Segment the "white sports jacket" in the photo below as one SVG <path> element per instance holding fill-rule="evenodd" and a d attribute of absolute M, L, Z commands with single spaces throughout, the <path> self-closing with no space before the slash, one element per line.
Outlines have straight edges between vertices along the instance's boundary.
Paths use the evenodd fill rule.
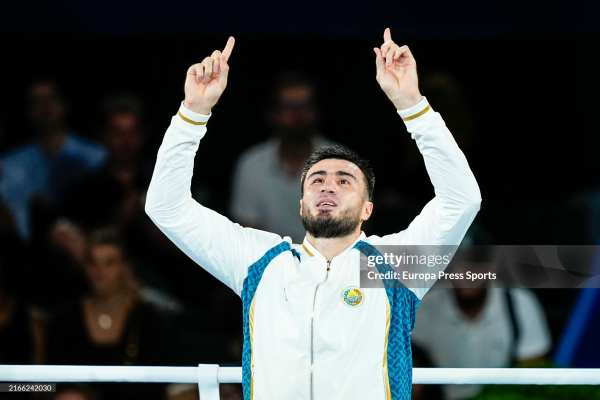
<path fill-rule="evenodd" d="M 206 124 L 210 116 L 196 114 L 182 106 L 173 118 L 159 150 L 152 180 L 147 195 L 145 210 L 159 228 L 188 256 L 236 292 L 242 298 L 244 326 L 243 383 L 245 400 L 411 399 L 412 359 L 410 339 L 417 307 L 427 289 L 359 289 L 359 254 L 379 254 L 373 245 L 459 245 L 478 210 L 481 200 L 478 186 L 465 158 L 439 115 L 424 98 L 418 105 L 399 112 L 423 156 L 436 194 L 405 231 L 382 237 L 361 235 L 354 244 L 332 260 L 327 260 L 306 240 L 299 246 L 275 234 L 243 227 L 192 200 L 190 189 L 194 159 L 200 141 L 206 133 Z"/>

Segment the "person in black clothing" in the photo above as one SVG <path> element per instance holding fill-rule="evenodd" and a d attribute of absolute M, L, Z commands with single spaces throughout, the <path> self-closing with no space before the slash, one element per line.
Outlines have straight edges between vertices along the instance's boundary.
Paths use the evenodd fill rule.
<path fill-rule="evenodd" d="M 66 365 L 167 365 L 166 334 L 158 312 L 149 304 L 141 300 L 138 287 L 133 280 L 125 249 L 118 235 L 109 231 L 100 231 L 93 234 L 90 240 L 88 257 L 85 268 L 92 292 L 79 302 L 68 307 L 56 315 L 51 324 L 48 341 L 48 363 Z M 94 385 L 103 398 L 152 399 L 164 399 L 164 384 L 119 384 L 115 383 Z"/>

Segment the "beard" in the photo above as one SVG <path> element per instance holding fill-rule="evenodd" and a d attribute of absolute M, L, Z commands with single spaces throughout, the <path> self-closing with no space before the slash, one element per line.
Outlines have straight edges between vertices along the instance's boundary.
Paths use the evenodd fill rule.
<path fill-rule="evenodd" d="M 334 238 L 342 238 L 350 235 L 357 229 L 361 221 L 361 209 L 360 205 L 356 207 L 343 210 L 338 217 L 334 218 L 331 214 L 331 210 L 318 211 L 316 216 L 311 213 L 307 207 L 303 208 L 301 217 L 304 228 L 315 238 L 331 239 Z"/>

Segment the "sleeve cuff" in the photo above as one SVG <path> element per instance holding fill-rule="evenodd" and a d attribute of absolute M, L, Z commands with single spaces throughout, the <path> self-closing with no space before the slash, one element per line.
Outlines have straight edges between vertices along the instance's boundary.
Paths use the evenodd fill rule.
<path fill-rule="evenodd" d="M 431 111 L 431 108 L 425 96 L 421 101 L 412 107 L 404 110 L 397 110 L 398 114 L 399 114 L 403 121 L 407 122 L 418 118 L 426 113 Z"/>
<path fill-rule="evenodd" d="M 212 114 L 206 115 L 196 113 L 190 110 L 185 107 L 182 100 L 179 110 L 177 114 L 179 118 L 183 121 L 192 125 L 199 126 L 206 125 L 207 122 Z"/>

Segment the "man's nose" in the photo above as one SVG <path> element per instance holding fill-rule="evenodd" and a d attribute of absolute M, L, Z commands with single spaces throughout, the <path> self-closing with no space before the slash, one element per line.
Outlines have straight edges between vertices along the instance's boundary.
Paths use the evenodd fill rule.
<path fill-rule="evenodd" d="M 327 179 L 321 188 L 321 193 L 332 193 L 332 194 L 336 192 L 336 188 L 335 184 L 334 179 Z"/>

